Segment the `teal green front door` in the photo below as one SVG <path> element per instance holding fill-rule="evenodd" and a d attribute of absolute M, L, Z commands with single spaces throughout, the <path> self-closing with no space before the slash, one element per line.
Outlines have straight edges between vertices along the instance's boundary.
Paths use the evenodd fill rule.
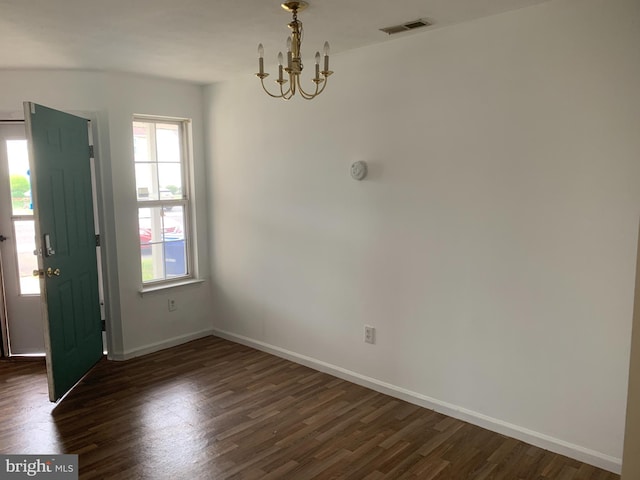
<path fill-rule="evenodd" d="M 39 254 L 38 261 L 42 295 L 46 353 L 50 401 L 57 401 L 77 383 L 102 357 L 102 332 L 99 299 L 89 142 L 88 141 L 88 120 L 25 101 L 25 121 L 30 150 L 30 163 L 33 201 L 36 224 L 36 244 Z"/>

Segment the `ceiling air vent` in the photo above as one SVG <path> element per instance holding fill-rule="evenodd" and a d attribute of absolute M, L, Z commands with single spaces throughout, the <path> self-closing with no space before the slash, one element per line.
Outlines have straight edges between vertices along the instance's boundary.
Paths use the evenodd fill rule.
<path fill-rule="evenodd" d="M 407 31 L 419 28 L 431 26 L 433 24 L 425 19 L 418 19 L 418 20 L 407 22 L 403 24 L 389 27 L 381 28 L 380 30 L 390 35 Z"/>

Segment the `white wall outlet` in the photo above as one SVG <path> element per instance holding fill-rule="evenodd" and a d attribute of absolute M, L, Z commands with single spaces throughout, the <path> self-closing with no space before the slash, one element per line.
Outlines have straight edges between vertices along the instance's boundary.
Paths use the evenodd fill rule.
<path fill-rule="evenodd" d="M 175 299 L 168 299 L 168 310 L 171 311 L 175 311 L 177 308 Z"/>
<path fill-rule="evenodd" d="M 364 330 L 364 342 L 367 343 L 371 344 L 375 344 L 375 327 L 365 325 Z"/>

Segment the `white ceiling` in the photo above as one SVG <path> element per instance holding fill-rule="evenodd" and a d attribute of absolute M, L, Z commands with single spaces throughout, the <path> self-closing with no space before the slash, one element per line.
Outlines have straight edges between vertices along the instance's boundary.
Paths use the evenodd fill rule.
<path fill-rule="evenodd" d="M 278 50 L 283 50 L 291 15 L 282 9 L 278 0 L 0 0 L 0 68 L 50 68 L 104 70 L 139 73 L 206 84 L 256 72 L 257 67 L 256 48 L 259 41 L 265 45 L 265 64 L 274 64 Z M 422 30 L 390 36 L 377 29 L 426 17 L 436 23 L 431 29 L 540 3 L 547 0 L 309 0 L 310 7 L 298 15 L 306 30 L 302 53 L 310 55 L 322 47 L 324 40 L 328 40 L 335 53 L 426 31 Z"/>

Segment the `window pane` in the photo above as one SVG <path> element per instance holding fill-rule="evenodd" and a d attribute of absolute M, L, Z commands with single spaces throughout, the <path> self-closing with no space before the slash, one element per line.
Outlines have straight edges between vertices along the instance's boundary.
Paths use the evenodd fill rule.
<path fill-rule="evenodd" d="M 180 162 L 181 158 L 180 151 L 180 145 L 179 126 L 175 124 L 157 124 L 156 129 L 157 155 L 157 162 Z"/>
<path fill-rule="evenodd" d="M 162 242 L 162 209 L 159 207 L 154 207 L 150 208 L 139 208 L 139 227 L 140 241 L 141 245 L 158 242 Z"/>
<path fill-rule="evenodd" d="M 162 280 L 165 278 L 164 269 L 164 243 L 155 243 L 147 246 L 147 255 L 143 253 L 141 257 L 142 272 L 143 282 Z"/>
<path fill-rule="evenodd" d="M 151 129 L 153 124 L 142 122 L 133 122 L 134 146 L 134 156 L 135 162 L 143 162 L 156 161 L 151 158 L 151 148 L 152 144 L 151 139 Z"/>
<path fill-rule="evenodd" d="M 10 178 L 12 205 L 12 215 L 33 215 L 31 196 L 30 173 L 29 169 L 27 140 L 7 140 L 6 145 Z"/>
<path fill-rule="evenodd" d="M 157 165 L 159 182 L 160 194 L 160 200 L 169 199 L 182 198 L 182 171 L 180 163 L 161 163 Z"/>
<path fill-rule="evenodd" d="M 138 200 L 159 200 L 159 191 L 157 177 L 157 163 L 135 163 L 135 170 L 137 194 Z"/>
<path fill-rule="evenodd" d="M 160 280 L 187 275 L 188 269 L 185 235 L 185 228 L 184 207 L 180 205 L 146 208 L 139 208 L 139 233 L 143 282 Z"/>
<path fill-rule="evenodd" d="M 183 276 L 187 274 L 186 261 L 186 251 L 184 238 L 181 240 L 165 242 L 165 268 L 167 277 Z"/>
<path fill-rule="evenodd" d="M 38 295 L 40 292 L 39 278 L 33 276 L 33 271 L 38 269 L 37 258 L 33 253 L 36 250 L 34 220 L 14 220 L 14 227 L 18 264 L 20 295 Z"/>
<path fill-rule="evenodd" d="M 184 240 L 184 206 L 173 206 L 171 207 L 163 207 L 163 240 L 167 242 L 169 241 Z"/>

